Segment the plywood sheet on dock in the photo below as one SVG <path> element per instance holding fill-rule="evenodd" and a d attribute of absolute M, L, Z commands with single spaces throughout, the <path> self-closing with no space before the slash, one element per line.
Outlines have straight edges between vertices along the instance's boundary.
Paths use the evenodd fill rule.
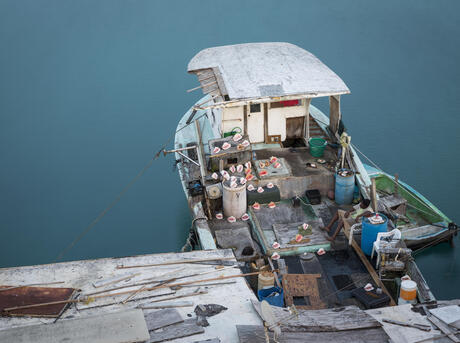
<path fill-rule="evenodd" d="M 22 287 L 12 288 L 12 286 L 0 286 L 0 297 L 0 312 L 7 308 L 20 307 L 22 306 L 70 300 L 75 292 L 75 288 L 63 288 L 41 287 Z M 65 302 L 57 304 L 13 310 L 7 312 L 7 315 L 12 316 L 30 316 L 57 317 L 62 312 L 67 305 Z"/>
<path fill-rule="evenodd" d="M 427 325 L 431 325 L 431 323 L 422 315 L 411 310 L 412 305 L 408 304 L 407 305 L 393 306 L 368 310 L 366 312 L 380 322 L 381 322 L 385 331 L 394 343 L 399 343 L 414 342 L 432 337 L 440 334 L 440 331 L 436 330 L 432 330 L 428 332 L 413 328 L 391 324 L 381 321 L 385 318 L 405 322 L 422 324 Z M 443 342 L 443 340 L 436 340 L 436 342 Z M 451 341 L 448 338 L 447 341 Z"/>
<path fill-rule="evenodd" d="M 80 318 L 60 321 L 54 324 L 26 326 L 10 329 L 0 331 L 0 342 L 30 343 L 32 341 L 36 343 L 64 342 L 69 343 L 79 343 L 83 342 L 100 343 L 121 343 L 142 342 L 149 339 L 149 335 L 142 310 L 136 309 L 121 312 L 111 313 L 94 317 Z"/>
<path fill-rule="evenodd" d="M 348 306 L 346 307 L 329 309 L 313 310 L 298 310 L 298 316 L 284 321 L 281 327 L 282 331 L 291 332 L 316 332 L 341 331 L 370 328 L 378 328 L 382 326 L 378 321 L 364 311 L 355 306 Z M 286 308 L 271 306 L 272 311 L 275 317 L 281 320 L 288 318 L 290 314 Z M 260 302 L 252 302 L 257 312 L 260 313 Z"/>
<path fill-rule="evenodd" d="M 147 325 L 149 331 L 157 330 L 157 329 L 174 324 L 180 323 L 184 321 L 179 312 L 175 309 L 171 308 L 169 309 L 164 309 L 156 311 L 150 312 L 145 311 L 145 318 Z"/>
<path fill-rule="evenodd" d="M 204 332 L 204 328 L 198 325 L 196 319 L 190 318 L 181 323 L 171 325 L 155 331 L 150 332 L 150 338 L 147 343 L 151 343 L 162 342 L 168 340 L 172 340 L 177 338 L 188 337 L 192 335 L 200 334 Z"/>

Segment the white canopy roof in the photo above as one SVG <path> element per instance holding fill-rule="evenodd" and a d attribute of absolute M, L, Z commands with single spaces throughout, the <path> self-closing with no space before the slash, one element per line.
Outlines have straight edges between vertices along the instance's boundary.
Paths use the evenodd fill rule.
<path fill-rule="evenodd" d="M 310 95 L 314 96 L 344 94 L 350 92 L 344 82 L 330 69 L 311 53 L 295 45 L 288 43 L 250 43 L 210 48 L 200 51 L 189 63 L 187 72 L 196 73 L 205 70 L 219 71 L 215 78 L 225 84 L 219 86 L 222 95 L 228 95 L 228 100 L 286 96 L 293 95 Z"/>

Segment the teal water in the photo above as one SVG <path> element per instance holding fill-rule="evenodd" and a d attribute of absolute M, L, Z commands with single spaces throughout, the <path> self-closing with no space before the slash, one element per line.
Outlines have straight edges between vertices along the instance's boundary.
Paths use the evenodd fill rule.
<path fill-rule="evenodd" d="M 344 79 L 353 94 L 343 97 L 343 116 L 354 143 L 386 171 L 395 173 L 426 196 L 452 219 L 460 222 L 458 211 L 459 196 L 460 94 L 459 1 L 371 1 L 367 0 L 345 1 L 138 1 L 0 0 L 0 266 L 49 263 L 97 216 L 172 134 L 181 116 L 201 95 L 184 91 L 197 85 L 196 78 L 186 73 L 187 62 L 201 49 L 218 45 L 265 41 L 288 41 L 314 53 Z M 106 216 L 65 256 L 65 260 L 175 251 L 182 246 L 190 225 L 187 204 L 176 173 L 172 171 L 173 159 L 161 157 Z M 458 251 L 444 244 L 418 255 L 416 259 L 438 298 L 458 297 L 460 259 Z M 325 109 L 325 102 L 317 102 L 319 106 Z"/>

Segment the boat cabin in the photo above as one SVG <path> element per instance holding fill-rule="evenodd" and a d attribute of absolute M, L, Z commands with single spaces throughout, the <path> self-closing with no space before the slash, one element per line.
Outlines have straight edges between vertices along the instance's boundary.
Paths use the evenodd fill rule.
<path fill-rule="evenodd" d="M 206 103 L 200 104 L 197 108 L 211 108 L 215 116 L 221 119 L 214 122 L 222 137 L 233 134 L 236 132 L 247 135 L 251 143 L 279 144 L 286 147 L 301 139 L 307 146 L 309 138 L 318 134 L 318 132 L 310 132 L 310 102 L 315 97 L 329 97 L 330 105 L 330 129 L 333 134 L 337 132 L 341 116 L 340 109 L 340 95 L 351 93 L 344 82 L 331 70 L 311 53 L 292 44 L 284 43 L 254 43 L 219 47 L 202 50 L 188 64 L 188 72 L 197 75 L 202 92 L 212 97 Z"/>

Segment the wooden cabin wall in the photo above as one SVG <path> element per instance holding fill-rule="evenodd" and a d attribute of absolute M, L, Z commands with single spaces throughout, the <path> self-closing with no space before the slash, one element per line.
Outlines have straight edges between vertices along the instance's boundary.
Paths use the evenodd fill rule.
<path fill-rule="evenodd" d="M 242 133 L 244 130 L 244 106 L 240 106 L 234 107 L 223 108 L 222 117 L 222 135 L 227 132 L 229 132 L 236 127 L 240 128 Z"/>
<path fill-rule="evenodd" d="M 269 103 L 268 112 L 268 135 L 281 135 L 281 141 L 285 141 L 287 137 L 286 124 L 286 119 L 290 118 L 294 118 L 305 117 L 307 113 L 307 108 L 305 100 L 302 100 L 302 104 L 298 106 L 281 107 L 275 108 L 271 108 L 271 105 Z M 299 119 L 300 125 L 303 125 L 303 121 L 301 124 Z"/>

